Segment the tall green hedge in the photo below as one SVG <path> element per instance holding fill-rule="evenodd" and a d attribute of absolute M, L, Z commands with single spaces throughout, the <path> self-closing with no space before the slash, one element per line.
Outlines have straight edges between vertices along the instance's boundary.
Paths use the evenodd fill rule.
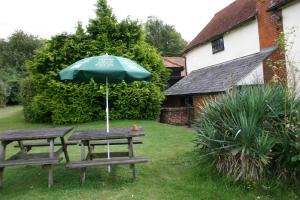
<path fill-rule="evenodd" d="M 159 115 L 161 104 L 164 98 L 163 91 L 170 72 L 164 66 L 160 56 L 153 47 L 146 43 L 144 37 L 141 25 L 136 21 L 128 19 L 118 22 L 112 12 L 111 8 L 107 5 L 106 0 L 98 0 L 96 14 L 96 18 L 91 20 L 86 30 L 79 23 L 75 34 L 60 34 L 53 37 L 46 43 L 45 47 L 36 52 L 32 60 L 28 62 L 28 69 L 30 74 L 23 83 L 23 88 L 22 92 L 25 120 L 33 122 L 51 122 L 58 124 L 76 123 L 105 118 L 105 89 L 104 85 L 95 83 L 92 79 L 89 83 L 80 84 L 63 82 L 56 80 L 57 75 L 60 70 L 83 58 L 107 53 L 112 55 L 123 56 L 134 60 L 143 66 L 152 73 L 152 79 L 150 83 L 140 82 L 111 84 L 109 97 L 110 105 L 110 117 L 113 119 L 156 119 Z"/>

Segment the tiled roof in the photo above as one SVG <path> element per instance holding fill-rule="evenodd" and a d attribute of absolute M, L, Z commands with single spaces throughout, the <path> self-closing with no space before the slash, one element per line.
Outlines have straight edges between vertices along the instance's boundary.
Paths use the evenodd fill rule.
<path fill-rule="evenodd" d="M 178 67 L 180 68 L 185 67 L 185 59 L 182 57 L 163 57 L 164 63 L 167 67 L 174 68 Z"/>
<path fill-rule="evenodd" d="M 270 48 L 264 49 L 257 53 L 222 63 L 193 71 L 189 75 L 182 79 L 164 92 L 167 96 L 169 95 L 176 95 L 199 94 L 204 94 L 209 93 L 222 92 L 230 89 L 251 72 L 259 66 L 259 64 L 274 52 L 276 48 L 274 47 Z"/>
<path fill-rule="evenodd" d="M 296 1 L 294 0 L 271 0 L 271 4 L 268 10 L 269 11 L 275 10 L 282 7 L 291 2 Z"/>
<path fill-rule="evenodd" d="M 254 18 L 256 15 L 256 5 L 255 0 L 237 0 L 217 13 L 215 15 L 212 19 L 200 33 L 189 43 L 183 51 L 185 53 L 200 45 L 212 40 L 221 35 Z"/>

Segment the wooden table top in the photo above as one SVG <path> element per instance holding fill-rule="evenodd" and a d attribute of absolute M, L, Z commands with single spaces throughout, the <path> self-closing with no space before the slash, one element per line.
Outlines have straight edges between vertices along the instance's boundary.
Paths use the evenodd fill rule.
<path fill-rule="evenodd" d="M 118 139 L 122 139 L 136 137 L 140 137 L 145 135 L 142 129 L 141 129 L 138 131 L 131 131 L 131 129 L 129 128 L 111 128 L 109 133 L 106 132 L 106 129 L 98 129 L 80 130 L 75 132 L 70 136 L 69 140 L 99 140 Z"/>
<path fill-rule="evenodd" d="M 64 136 L 74 128 L 70 127 L 68 128 L 51 128 L 39 129 L 17 130 L 13 130 L 2 132 L 0 132 L 0 141 L 7 141 L 26 140 L 46 139 L 48 139 L 55 138 Z"/>

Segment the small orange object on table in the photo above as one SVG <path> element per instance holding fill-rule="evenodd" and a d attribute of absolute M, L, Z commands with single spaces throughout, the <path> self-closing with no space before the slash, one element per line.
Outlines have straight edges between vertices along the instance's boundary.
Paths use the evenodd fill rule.
<path fill-rule="evenodd" d="M 139 131 L 141 129 L 137 126 L 139 125 L 134 124 L 131 129 L 131 131 Z"/>

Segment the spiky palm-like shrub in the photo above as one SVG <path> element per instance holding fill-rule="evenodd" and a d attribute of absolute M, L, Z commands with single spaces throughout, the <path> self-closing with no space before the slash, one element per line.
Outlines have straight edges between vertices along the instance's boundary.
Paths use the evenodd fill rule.
<path fill-rule="evenodd" d="M 261 179 L 271 168 L 279 173 L 282 171 L 283 167 L 278 165 L 290 166 L 292 160 L 296 161 L 299 151 L 295 148 L 294 154 L 283 158 L 282 155 L 289 152 L 293 145 L 297 144 L 296 137 L 297 133 L 291 133 L 291 129 L 287 129 L 287 121 L 292 117 L 294 125 L 290 124 L 295 130 L 299 130 L 299 116 L 298 112 L 299 106 L 299 101 L 292 96 L 282 86 L 256 86 L 254 87 L 246 87 L 239 89 L 235 89 L 221 96 L 215 101 L 207 102 L 203 108 L 203 110 L 195 124 L 197 132 L 197 146 L 200 150 L 201 156 L 209 156 L 213 159 L 219 172 L 229 176 L 233 176 L 237 180 L 247 180 L 245 179 L 257 180 Z M 300 166 L 298 161 L 292 169 L 296 170 L 295 166 Z M 276 166 L 273 164 L 277 161 L 281 163 Z M 294 134 L 294 139 L 291 139 L 291 134 Z"/>

